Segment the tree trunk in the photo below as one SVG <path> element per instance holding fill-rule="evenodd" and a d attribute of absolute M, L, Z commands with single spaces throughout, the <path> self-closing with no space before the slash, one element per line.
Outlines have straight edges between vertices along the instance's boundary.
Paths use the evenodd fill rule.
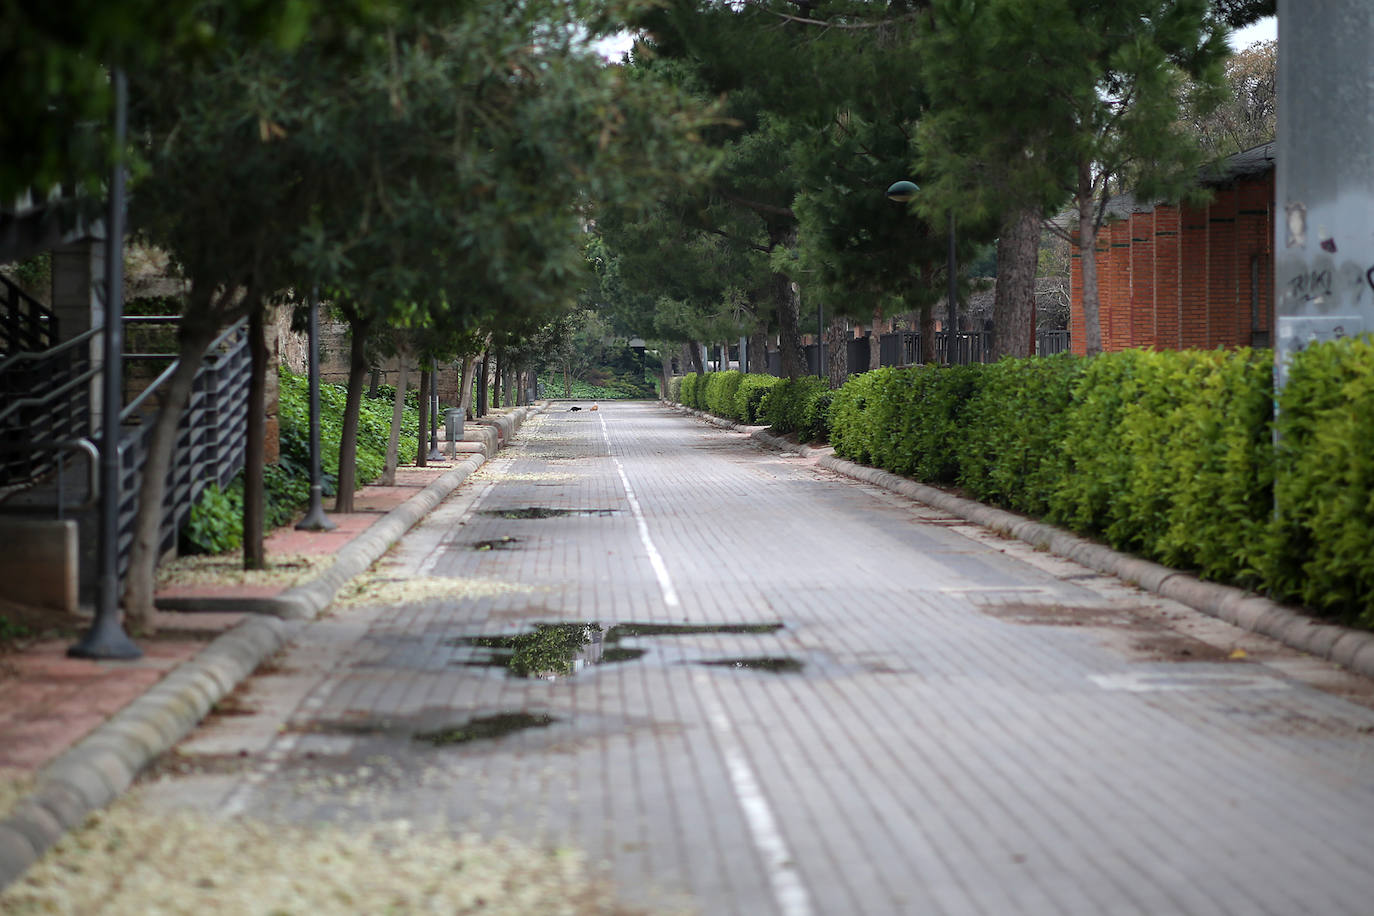
<path fill-rule="evenodd" d="M 349 513 L 354 512 L 354 493 L 357 485 L 356 446 L 360 407 L 364 385 L 369 368 L 366 356 L 366 342 L 370 328 L 367 324 L 351 320 L 350 368 L 344 415 L 341 432 L 336 497 L 334 512 Z"/>
<path fill-rule="evenodd" d="M 1082 303 L 1085 333 L 1085 353 L 1089 356 L 1100 354 L 1103 348 L 1100 315 L 1096 254 L 1097 232 L 1095 206 L 1090 162 L 1085 159 L 1079 165 L 1077 201 L 1079 213 L 1079 234 L 1078 238 L 1082 283 Z"/>
<path fill-rule="evenodd" d="M 935 323 L 932 304 L 928 302 L 919 307 L 918 314 L 919 347 L 918 362 L 922 364 L 936 363 L 936 340 Z"/>
<path fill-rule="evenodd" d="M 407 375 L 408 371 L 409 348 L 403 345 L 398 350 L 398 375 L 393 400 L 393 410 L 383 472 L 380 482 L 382 486 L 395 486 L 396 472 L 398 461 L 399 443 L 404 414 L 406 392 L 408 381 Z"/>
<path fill-rule="evenodd" d="M 460 397 L 458 407 L 463 413 L 465 419 L 469 417 L 472 404 L 472 393 L 474 384 L 477 361 L 476 356 L 466 356 L 462 358 L 460 369 Z"/>
<path fill-rule="evenodd" d="M 243 568 L 251 570 L 265 569 L 264 529 L 265 525 L 265 489 L 264 484 L 266 397 L 267 348 L 264 325 L 264 306 L 259 302 L 253 302 L 249 316 L 249 346 L 251 357 L 251 369 L 245 450 L 244 495 L 242 516 Z"/>
<path fill-rule="evenodd" d="M 868 364 L 867 368 L 871 370 L 879 368 L 881 364 L 881 335 L 880 324 L 883 320 L 882 308 L 874 308 L 868 343 Z"/>
<path fill-rule="evenodd" d="M 499 409 L 502 405 L 502 372 L 504 368 L 504 358 L 493 354 L 491 358 L 490 387 L 490 408 Z"/>
<path fill-rule="evenodd" d="M 418 428 L 416 466 L 420 467 L 427 466 L 428 441 L 430 433 L 429 426 L 430 392 L 432 371 L 422 369 L 420 373 L 418 399 Z"/>
<path fill-rule="evenodd" d="M 769 374 L 769 369 L 767 345 L 768 341 L 766 322 L 760 321 L 756 326 L 748 341 L 748 350 L 749 372 L 756 374 Z"/>
<path fill-rule="evenodd" d="M 997 280 L 994 303 L 992 357 L 996 359 L 1006 356 L 1025 357 L 1034 355 L 1035 280 L 1038 263 L 1039 240 L 1041 232 L 1041 210 L 1033 207 L 1009 212 L 1003 220 L 997 246 Z"/>
<path fill-rule="evenodd" d="M 779 329 L 779 345 L 781 360 L 780 372 L 783 377 L 797 379 L 807 373 L 805 353 L 801 342 L 800 321 L 800 290 L 785 274 L 773 273 L 770 279 L 770 290 Z M 792 247 L 796 244 L 797 231 L 795 226 L 770 228 L 770 242 L 773 247 L 781 246 Z"/>
<path fill-rule="evenodd" d="M 792 283 L 786 275 L 775 273 L 772 277 L 772 286 L 779 328 L 779 346 L 781 357 L 780 373 L 785 378 L 796 379 L 806 374 L 807 369 L 805 353 L 801 341 L 799 321 L 800 298 Z"/>
<path fill-rule="evenodd" d="M 701 346 L 697 340 L 689 340 L 687 345 L 688 351 L 688 356 L 694 371 L 699 376 L 705 375 L 705 368 L 702 357 Z"/>
<path fill-rule="evenodd" d="M 571 377 L 569 365 L 565 361 L 563 368 L 563 373 L 565 398 L 571 398 Z"/>
<path fill-rule="evenodd" d="M 205 351 L 216 335 L 213 324 L 193 327 L 184 325 L 179 329 L 178 366 L 169 380 L 154 425 L 141 477 L 138 505 L 123 596 L 126 621 L 133 629 L 149 635 L 155 630 L 154 614 L 155 570 L 161 552 L 160 533 L 168 474 L 176 442 L 178 425 L 188 403 L 195 376 L 200 367 Z M 108 418 L 107 422 L 117 422 L 117 418 Z"/>
<path fill-rule="evenodd" d="M 842 317 L 836 316 L 830 323 L 826 335 L 826 345 L 831 355 L 828 365 L 828 380 L 830 388 L 837 389 L 845 383 L 849 375 L 848 356 L 848 342 L 849 336 L 847 322 Z"/>
<path fill-rule="evenodd" d="M 379 393 L 379 387 L 381 383 L 381 372 L 380 367 L 372 366 L 369 373 L 370 379 L 367 394 L 367 398 L 376 398 Z"/>

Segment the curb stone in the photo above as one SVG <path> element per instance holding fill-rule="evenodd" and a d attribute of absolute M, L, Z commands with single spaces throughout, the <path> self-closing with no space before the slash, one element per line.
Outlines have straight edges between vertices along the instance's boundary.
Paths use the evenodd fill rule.
<path fill-rule="evenodd" d="M 934 487 L 834 456 L 833 449 L 799 445 L 768 432 L 766 427 L 745 425 L 664 401 L 666 407 L 695 416 L 717 427 L 741 431 L 767 447 L 817 459 L 817 464 L 845 476 L 891 490 L 993 530 L 1118 578 L 1249 631 L 1268 636 L 1292 648 L 1336 663 L 1357 674 L 1374 679 L 1374 633 L 1353 629 L 1313 618 L 1300 611 L 1236 587 L 1216 583 L 1128 554 L 1012 512 L 953 495 Z"/>
<path fill-rule="evenodd" d="M 259 612 L 221 635 L 46 766 L 37 776 L 35 788 L 16 803 L 9 815 L 0 820 L 0 891 L 12 883 L 71 829 L 126 790 L 145 766 L 191 731 L 216 702 L 249 676 L 263 660 L 284 646 L 304 628 L 306 622 L 328 606 L 340 587 L 365 569 L 488 459 L 485 454 L 473 454 L 392 510 L 338 552 L 336 561 L 320 577 L 270 600 L 234 601 L 234 609 Z M 544 410 L 544 404 L 517 408 L 501 416 L 504 443 L 509 442 L 526 418 Z"/>

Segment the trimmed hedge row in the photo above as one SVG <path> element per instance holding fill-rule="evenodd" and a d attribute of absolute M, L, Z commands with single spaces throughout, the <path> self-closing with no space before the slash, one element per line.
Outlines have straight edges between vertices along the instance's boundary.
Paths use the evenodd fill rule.
<path fill-rule="evenodd" d="M 702 398 L 699 407 L 746 422 L 762 422 L 807 441 L 829 438 L 838 455 L 935 484 L 961 487 L 972 497 L 1059 524 L 1168 565 L 1255 589 L 1353 623 L 1374 627 L 1374 341 L 1367 337 L 1314 345 L 1295 357 L 1275 420 L 1271 350 L 1122 351 L 1087 360 L 1069 355 L 958 367 L 881 368 L 858 375 L 832 393 L 819 378 L 788 381 L 753 375 L 682 383 L 681 401 L 690 405 L 694 386 L 717 394 Z"/>
<path fill-rule="evenodd" d="M 764 423 L 779 433 L 797 432 L 802 441 L 827 440 L 829 427 L 829 409 L 832 393 L 824 380 L 816 378 L 787 380 L 768 375 L 728 370 L 698 376 L 691 373 L 680 380 L 674 379 L 669 392 L 673 399 L 689 407 L 748 424 Z"/>
<path fill-rule="evenodd" d="M 879 369 L 853 378 L 833 397 L 831 441 L 840 455 L 931 483 L 960 486 L 975 498 L 1051 521 L 1171 566 L 1256 589 L 1365 626 L 1374 626 L 1374 342 L 1363 338 L 1314 346 L 1295 357 L 1275 422 L 1270 350 L 1121 351 L 1086 360 L 1069 356 L 954 368 Z"/>

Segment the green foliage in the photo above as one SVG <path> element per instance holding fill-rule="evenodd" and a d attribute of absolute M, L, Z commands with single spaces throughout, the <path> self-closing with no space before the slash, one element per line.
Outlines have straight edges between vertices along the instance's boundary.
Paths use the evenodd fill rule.
<path fill-rule="evenodd" d="M 759 373 L 749 373 L 741 378 L 735 397 L 734 414 L 741 422 L 752 425 L 760 422 L 762 418 L 763 402 L 769 391 L 782 380 L 776 377 Z"/>
<path fill-rule="evenodd" d="M 279 462 L 264 469 L 265 502 L 264 528 L 268 530 L 290 523 L 309 502 L 309 474 L 308 379 L 282 368 L 279 373 Z M 224 490 L 213 484 L 203 490 L 180 534 L 182 551 L 190 553 L 220 553 L 242 547 L 243 478 L 241 474 Z M 392 386 L 385 386 L 387 396 L 363 400 L 360 415 L 357 458 L 359 487 L 377 478 L 383 471 L 392 410 Z M 340 437 L 346 392 L 343 386 L 324 384 L 320 385 L 322 482 L 325 495 L 332 495 L 337 484 Z M 412 404 L 405 409 L 398 455 L 401 464 L 414 463 L 417 445 L 418 411 Z"/>
<path fill-rule="evenodd" d="M 1110 353 L 1090 362 L 1065 425 L 1059 485 L 1051 499 L 1050 513 L 1081 530 L 1101 532 L 1112 545 L 1213 577 L 1254 583 L 1264 563 L 1263 546 L 1271 509 L 1273 470 L 1270 421 L 1272 413 L 1271 356 L 1267 351 L 1239 350 Z"/>
<path fill-rule="evenodd" d="M 706 383 L 704 402 L 706 410 L 715 415 L 729 419 L 739 420 L 743 418 L 737 410 L 735 400 L 744 375 L 736 370 L 728 370 L 708 374 Z"/>
<path fill-rule="evenodd" d="M 895 473 L 915 476 L 933 483 L 953 483 L 958 477 L 957 447 L 961 436 L 962 414 L 990 368 L 983 366 L 946 367 L 926 365 L 904 369 L 882 368 L 864 373 L 851 380 L 835 395 L 831 415 L 831 438 L 838 454 L 871 463 Z"/>
<path fill-rule="evenodd" d="M 675 376 L 668 379 L 668 388 L 664 395 L 665 399 L 670 402 L 681 403 L 681 388 L 683 381 L 683 377 Z"/>
<path fill-rule="evenodd" d="M 828 439 L 828 412 L 832 397 L 828 381 L 814 377 L 805 377 L 794 380 L 782 379 L 769 389 L 762 402 L 761 419 L 774 431 L 780 433 L 797 433 L 799 440 L 805 442 Z"/>
<path fill-rule="evenodd" d="M 979 391 L 970 401 L 964 414 L 965 424 L 958 446 L 960 471 L 958 481 L 973 497 L 1036 516 L 1047 512 L 1050 495 L 1062 475 L 1060 456 L 1071 395 L 1083 369 L 1083 361 L 1067 355 L 1043 359 L 1004 360 L 986 374 Z"/>
<path fill-rule="evenodd" d="M 1277 593 L 1298 598 L 1308 605 L 1374 627 L 1374 340 L 1367 336 L 1311 346 L 1294 357 L 1279 405 L 1279 443 L 1275 493 L 1277 509 L 1268 578 Z"/>

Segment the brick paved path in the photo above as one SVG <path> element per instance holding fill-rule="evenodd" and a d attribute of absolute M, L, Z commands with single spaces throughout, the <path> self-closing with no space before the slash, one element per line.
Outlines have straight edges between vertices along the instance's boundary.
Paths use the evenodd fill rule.
<path fill-rule="evenodd" d="M 1374 811 L 1374 722 L 1366 682 L 1072 564 L 975 530 L 941 513 L 818 470 L 802 459 L 761 451 L 745 438 L 647 404 L 612 404 L 596 412 L 554 408 L 525 427 L 518 442 L 413 531 L 384 562 L 382 577 L 413 582 L 434 577 L 519 585 L 476 597 L 347 610 L 313 624 L 281 664 L 253 680 L 243 703 L 259 712 L 211 720 L 182 750 L 206 772 L 150 786 L 148 800 L 295 819 L 395 818 L 581 847 L 608 862 L 628 901 L 663 911 L 684 902 L 710 914 L 1367 914 L 1374 911 L 1374 858 L 1366 848 Z M 549 679 L 511 677 L 473 637 L 520 633 L 536 622 L 597 622 L 574 675 Z M 552 716 L 553 723 L 489 740 L 435 747 L 413 736 L 480 716 L 520 712 Z M 631 622 L 732 628 L 736 631 L 628 636 L 608 628 Z M 543 519 L 506 517 L 529 507 L 570 511 Z"/>

